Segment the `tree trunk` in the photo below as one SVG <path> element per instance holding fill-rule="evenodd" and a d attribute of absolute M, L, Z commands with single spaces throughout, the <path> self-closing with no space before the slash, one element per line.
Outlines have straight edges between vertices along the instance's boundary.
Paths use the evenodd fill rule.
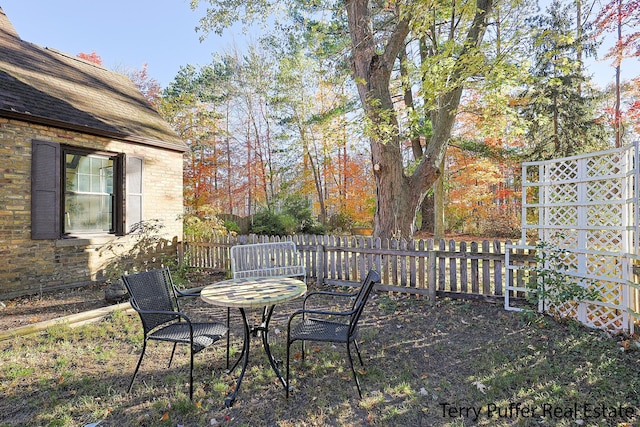
<path fill-rule="evenodd" d="M 618 46 L 616 52 L 615 83 L 615 109 L 614 113 L 615 131 L 615 147 L 618 148 L 622 147 L 621 116 L 621 81 L 620 83 L 621 70 L 622 54 L 621 47 Z M 617 9 L 617 40 L 618 44 L 621 44 L 622 38 L 622 0 L 618 0 Z"/>
<path fill-rule="evenodd" d="M 435 202 L 434 197 L 434 193 L 432 192 L 426 195 L 422 203 L 421 208 L 421 214 L 422 220 L 421 224 L 420 231 L 427 233 L 434 233 L 435 227 L 435 215 L 434 206 Z"/>
<path fill-rule="evenodd" d="M 444 210 L 444 168 L 445 158 L 443 157 L 440 167 L 441 174 L 433 185 L 434 193 L 434 239 L 440 239 L 444 238 L 445 231 Z"/>
<path fill-rule="evenodd" d="M 405 175 L 400 147 L 400 132 L 389 87 L 393 67 L 409 33 L 410 14 L 403 15 L 387 39 L 382 53 L 378 52 L 379 45 L 373 33 L 373 19 L 368 0 L 346 0 L 346 8 L 352 45 L 353 71 L 361 102 L 370 124 L 370 135 L 371 152 L 376 188 L 376 208 L 374 226 L 374 236 L 386 238 L 393 237 L 412 238 L 415 218 L 426 193 L 441 173 L 439 169 L 451 132 L 462 92 L 462 86 L 454 87 L 439 97 L 439 109 L 432 114 L 433 134 L 420 163 L 411 176 Z M 464 57 L 465 51 L 478 45 L 485 32 L 487 16 L 493 5 L 492 0 L 478 0 L 476 14 L 466 37 L 467 42 L 460 57 Z M 453 72 L 452 81 L 456 81 L 461 77 L 464 64 L 459 64 Z"/>

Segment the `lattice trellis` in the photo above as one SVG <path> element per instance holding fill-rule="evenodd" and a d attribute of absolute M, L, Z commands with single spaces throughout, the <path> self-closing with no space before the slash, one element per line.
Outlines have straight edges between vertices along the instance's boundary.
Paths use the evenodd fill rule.
<path fill-rule="evenodd" d="M 522 167 L 523 184 L 522 195 L 522 237 L 520 245 L 507 245 L 506 258 L 507 273 L 522 278 L 515 284 L 506 283 L 505 309 L 520 310 L 512 302 L 512 296 L 530 293 L 530 288 L 522 284 L 536 279 L 526 267 L 509 259 L 512 250 L 537 248 L 530 241 L 544 242 L 556 248 L 567 250 L 566 263 L 571 268 L 565 273 L 580 283 L 587 283 L 596 289 L 600 296 L 598 301 L 572 302 L 556 305 L 543 300 L 538 308 L 558 315 L 574 317 L 586 325 L 598 328 L 633 332 L 640 321 L 640 288 L 634 275 L 634 267 L 640 259 L 638 248 L 638 181 L 638 143 L 628 147 L 549 161 L 524 163 Z"/>

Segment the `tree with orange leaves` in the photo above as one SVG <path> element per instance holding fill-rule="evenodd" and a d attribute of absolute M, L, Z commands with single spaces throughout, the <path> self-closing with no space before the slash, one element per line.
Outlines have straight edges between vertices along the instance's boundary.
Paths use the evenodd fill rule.
<path fill-rule="evenodd" d="M 148 72 L 148 64 L 144 63 L 141 69 L 126 72 L 126 74 L 150 103 L 157 107 L 161 96 L 161 87 L 157 80 L 151 77 Z"/>
<path fill-rule="evenodd" d="M 101 57 L 97 54 L 95 50 L 90 54 L 82 53 L 82 52 L 77 55 L 77 57 L 93 63 L 99 65 L 103 65 L 103 61 Z"/>

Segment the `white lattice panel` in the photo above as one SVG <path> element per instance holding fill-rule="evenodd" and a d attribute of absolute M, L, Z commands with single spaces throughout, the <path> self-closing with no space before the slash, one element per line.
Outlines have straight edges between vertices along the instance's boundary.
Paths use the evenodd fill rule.
<path fill-rule="evenodd" d="M 578 195 L 578 187 L 573 183 L 561 183 L 554 185 L 543 188 L 545 199 L 546 197 L 545 204 L 550 205 L 571 203 L 575 200 Z"/>
<path fill-rule="evenodd" d="M 625 164 L 627 153 L 619 151 L 609 151 L 607 152 L 595 153 L 595 155 L 587 158 L 585 162 L 586 166 L 586 173 L 587 177 L 595 177 L 612 176 L 625 173 L 628 169 Z"/>
<path fill-rule="evenodd" d="M 539 241 L 568 251 L 564 261 L 571 269 L 566 273 L 580 283 L 588 283 L 599 292 L 598 301 L 570 302 L 559 305 L 541 304 L 544 309 L 556 315 L 574 317 L 589 326 L 606 329 L 632 331 L 640 316 L 640 289 L 634 281 L 632 267 L 640 258 L 638 252 L 638 144 L 629 147 L 567 158 L 541 162 L 523 163 L 522 220 L 522 244 L 510 247 L 521 249 L 535 249 L 527 243 L 535 233 Z M 522 266 L 510 262 L 508 250 L 506 266 L 510 277 L 528 277 Z M 525 287 L 508 284 L 504 307 L 511 310 L 510 295 L 529 291 Z"/>
<path fill-rule="evenodd" d="M 591 250 L 603 252 L 612 247 L 621 247 L 624 241 L 623 232 L 616 230 L 588 230 L 586 236 Z"/>
<path fill-rule="evenodd" d="M 592 277 L 615 280 L 620 278 L 624 275 L 622 259 L 618 256 L 609 256 L 593 254 L 586 254 L 586 273 Z"/>
<path fill-rule="evenodd" d="M 603 229 L 614 228 L 619 229 L 624 227 L 623 219 L 623 211 L 624 207 L 620 204 L 612 205 L 614 204 L 598 204 L 600 205 L 587 206 L 584 208 L 586 212 L 585 225 L 589 227 Z"/>

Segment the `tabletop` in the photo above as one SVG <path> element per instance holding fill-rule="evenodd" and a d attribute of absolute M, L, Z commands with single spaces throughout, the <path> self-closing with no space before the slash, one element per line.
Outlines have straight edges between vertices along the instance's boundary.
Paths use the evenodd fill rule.
<path fill-rule="evenodd" d="M 201 292 L 201 299 L 210 304 L 225 307 L 248 308 L 255 308 L 274 305 L 278 303 L 291 300 L 305 293 L 307 289 L 305 282 L 295 279 L 287 277 L 257 277 L 255 278 L 245 278 L 231 279 L 211 284 L 204 287 Z"/>

